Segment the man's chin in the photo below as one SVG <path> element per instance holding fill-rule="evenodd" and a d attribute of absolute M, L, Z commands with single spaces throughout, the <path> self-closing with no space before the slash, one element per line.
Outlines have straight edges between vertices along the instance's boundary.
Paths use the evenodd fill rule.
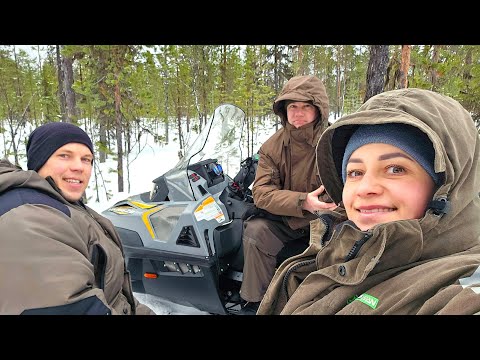
<path fill-rule="evenodd" d="M 309 124 L 310 123 L 299 123 L 296 125 L 294 125 L 297 129 Z"/>
<path fill-rule="evenodd" d="M 70 193 L 66 194 L 65 191 L 63 194 L 65 199 L 70 202 L 75 202 L 81 199 L 83 194 L 74 194 Z"/>

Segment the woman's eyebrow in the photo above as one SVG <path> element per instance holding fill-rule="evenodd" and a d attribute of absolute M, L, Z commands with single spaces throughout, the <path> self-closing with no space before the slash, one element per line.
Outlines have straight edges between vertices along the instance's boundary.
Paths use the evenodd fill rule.
<path fill-rule="evenodd" d="M 402 157 L 413 161 L 413 159 L 409 156 L 403 153 L 399 152 L 395 152 L 393 153 L 389 153 L 380 155 L 378 158 L 378 160 L 386 160 L 397 157 Z"/>
<path fill-rule="evenodd" d="M 352 157 L 348 160 L 347 164 L 350 163 L 361 163 L 363 162 L 362 159 L 356 158 L 352 158 Z"/>
<path fill-rule="evenodd" d="M 393 153 L 389 153 L 380 155 L 378 158 L 378 160 L 386 160 L 391 159 L 397 157 L 402 157 L 413 161 L 413 159 L 409 156 L 403 153 L 399 152 L 395 152 Z M 348 160 L 348 163 L 362 163 L 363 161 L 362 159 L 358 158 L 353 158 L 353 157 Z"/>

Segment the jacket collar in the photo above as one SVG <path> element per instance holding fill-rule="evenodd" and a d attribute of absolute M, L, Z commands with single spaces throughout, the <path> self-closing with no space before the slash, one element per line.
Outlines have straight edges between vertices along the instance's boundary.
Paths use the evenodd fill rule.
<path fill-rule="evenodd" d="M 289 123 L 286 124 L 284 128 L 283 139 L 283 145 L 288 146 L 291 141 L 306 142 L 313 147 L 315 147 L 317 143 L 320 133 L 318 130 L 318 120 L 309 124 L 303 126 L 299 128 L 295 128 L 294 126 Z"/>

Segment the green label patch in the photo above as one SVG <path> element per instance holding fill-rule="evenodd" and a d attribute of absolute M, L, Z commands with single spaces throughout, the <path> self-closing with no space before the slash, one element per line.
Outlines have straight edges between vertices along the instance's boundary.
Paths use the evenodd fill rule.
<path fill-rule="evenodd" d="M 377 307 L 379 300 L 376 298 L 368 294 L 365 293 L 354 299 L 361 302 L 374 309 Z"/>

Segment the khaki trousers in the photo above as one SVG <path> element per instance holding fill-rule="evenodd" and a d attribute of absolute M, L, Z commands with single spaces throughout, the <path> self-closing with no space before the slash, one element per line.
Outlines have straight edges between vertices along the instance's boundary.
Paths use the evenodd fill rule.
<path fill-rule="evenodd" d="M 257 218 L 251 218 L 244 222 L 243 239 L 244 262 L 243 275 L 243 279 L 240 294 L 243 300 L 250 302 L 257 302 L 261 301 L 275 272 L 277 260 L 276 256 L 282 249 L 287 242 L 302 239 L 308 241 L 309 235 L 309 227 L 305 228 L 293 230 L 282 222 L 265 219 L 257 216 Z"/>

